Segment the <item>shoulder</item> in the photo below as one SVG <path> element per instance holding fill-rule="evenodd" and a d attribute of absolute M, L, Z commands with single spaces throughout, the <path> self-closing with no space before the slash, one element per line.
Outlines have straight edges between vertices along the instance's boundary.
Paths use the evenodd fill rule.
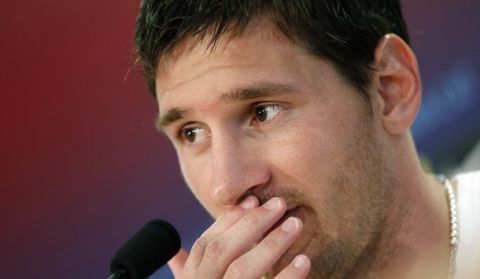
<path fill-rule="evenodd" d="M 476 170 L 478 171 L 475 171 L 464 173 L 459 174 L 454 177 L 454 179 L 457 183 L 458 186 L 456 187 L 462 187 L 465 185 L 475 185 L 478 187 L 480 187 L 480 170 Z"/>
<path fill-rule="evenodd" d="M 474 171 L 472 172 L 464 173 L 456 175 L 452 180 L 455 188 L 457 205 L 458 212 L 464 220 L 459 221 L 463 223 L 466 220 L 470 221 L 469 218 L 474 217 L 475 221 L 474 224 L 480 226 L 480 218 L 477 217 L 480 216 L 480 171 Z M 467 224 L 472 226 L 472 221 Z M 471 215 L 475 213 L 475 217 Z"/>
<path fill-rule="evenodd" d="M 457 201 L 459 205 L 460 209 L 467 207 L 476 206 L 480 212 L 480 205 L 479 201 L 480 197 L 480 170 L 477 171 L 467 172 L 456 175 L 452 180 L 454 185 L 457 197 Z"/>

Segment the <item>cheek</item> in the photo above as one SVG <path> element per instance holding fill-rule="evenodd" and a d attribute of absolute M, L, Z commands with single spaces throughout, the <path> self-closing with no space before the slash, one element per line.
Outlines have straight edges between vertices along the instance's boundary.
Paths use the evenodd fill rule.
<path fill-rule="evenodd" d="M 278 178 L 282 187 L 293 187 L 297 190 L 316 198 L 322 193 L 324 193 L 327 180 L 325 179 L 333 172 L 332 165 L 334 153 L 329 144 L 320 144 L 328 139 L 323 134 L 319 134 L 311 129 L 299 128 L 292 130 L 288 133 L 283 135 L 281 140 L 269 144 L 269 152 L 268 156 L 274 169 L 274 177 Z"/>
<path fill-rule="evenodd" d="M 217 206 L 213 201 L 211 197 L 213 190 L 213 185 L 211 179 L 211 168 L 208 168 L 209 164 L 198 159 L 194 160 L 179 156 L 180 167 L 184 179 L 187 185 L 201 205 L 205 208 L 212 217 L 215 217 L 219 215 L 222 209 Z"/>
<path fill-rule="evenodd" d="M 298 120 L 294 126 L 287 127 L 288 133 L 284 133 L 276 142 L 269 145 L 269 156 L 273 159 L 273 164 L 281 176 L 285 178 L 281 182 L 283 186 L 287 186 L 294 187 L 303 192 L 308 194 L 310 199 L 321 201 L 325 199 L 329 192 L 334 190 L 329 188 L 332 178 L 338 176 L 341 169 L 344 169 L 349 157 L 349 153 L 353 152 L 349 138 L 354 135 L 346 133 L 347 128 L 345 122 L 340 119 L 330 119 L 324 116 Z"/>
<path fill-rule="evenodd" d="M 208 167 L 204 164 L 198 162 L 178 155 L 179 157 L 180 168 L 184 179 L 187 185 L 198 200 L 203 204 L 209 199 L 209 194 L 208 190 L 211 189 L 207 186 L 211 185 L 209 177 L 210 172 Z"/>
<path fill-rule="evenodd" d="M 315 121 L 304 119 L 286 134 L 281 141 L 276 145 L 281 147 L 282 152 L 277 153 L 277 159 L 289 165 L 293 169 L 301 173 L 308 172 L 315 172 L 319 175 L 329 172 L 335 162 L 342 159 L 343 155 L 343 149 L 345 136 L 337 123 L 330 121 L 315 120 Z"/>

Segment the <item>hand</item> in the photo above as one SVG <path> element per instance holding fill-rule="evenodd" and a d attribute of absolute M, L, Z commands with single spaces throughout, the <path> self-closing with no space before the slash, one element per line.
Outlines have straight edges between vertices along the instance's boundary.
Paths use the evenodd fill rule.
<path fill-rule="evenodd" d="M 276 262 L 291 245 L 300 233 L 303 225 L 300 219 L 291 216 L 279 226 L 265 236 L 266 232 L 286 213 L 286 204 L 281 198 L 273 198 L 261 206 L 255 197 L 249 196 L 239 206 L 235 206 L 218 218 L 210 228 L 206 230 L 194 244 L 190 254 L 183 249 L 168 263 L 176 279 L 204 278 L 253 278 L 257 279 L 269 271 Z M 299 255 L 274 278 L 282 279 L 293 278 L 306 278 L 310 268 L 310 260 L 304 255 Z"/>

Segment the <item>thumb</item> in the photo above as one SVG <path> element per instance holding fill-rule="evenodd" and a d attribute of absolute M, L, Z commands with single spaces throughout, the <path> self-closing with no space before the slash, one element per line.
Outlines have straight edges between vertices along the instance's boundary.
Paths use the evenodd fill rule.
<path fill-rule="evenodd" d="M 189 254 L 185 249 L 181 248 L 177 254 L 168 262 L 168 264 L 175 278 L 180 278 Z"/>

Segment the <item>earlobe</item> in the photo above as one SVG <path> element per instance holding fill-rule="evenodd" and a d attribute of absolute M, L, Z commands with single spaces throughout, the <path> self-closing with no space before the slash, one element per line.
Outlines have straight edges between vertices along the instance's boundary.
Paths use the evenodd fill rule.
<path fill-rule="evenodd" d="M 374 78 L 375 91 L 382 105 L 381 110 L 381 115 L 384 129 L 391 135 L 399 135 L 407 132 L 413 123 L 420 105 L 421 95 L 421 84 L 418 66 L 416 58 L 409 46 L 399 37 L 393 34 L 388 34 L 382 40 L 376 49 L 374 67 L 375 67 Z"/>

